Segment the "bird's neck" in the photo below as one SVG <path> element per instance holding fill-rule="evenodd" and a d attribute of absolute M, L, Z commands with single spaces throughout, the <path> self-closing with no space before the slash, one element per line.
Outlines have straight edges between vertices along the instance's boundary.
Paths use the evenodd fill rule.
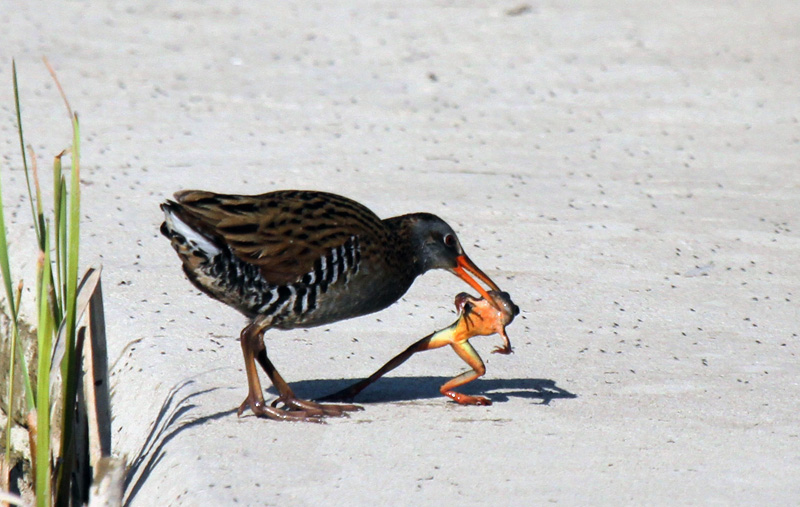
<path fill-rule="evenodd" d="M 396 253 L 395 257 L 401 266 L 405 266 L 406 269 L 412 269 L 414 274 L 408 273 L 414 278 L 419 275 L 423 274 L 426 270 L 422 260 L 421 251 L 423 245 L 420 245 L 415 233 L 414 225 L 418 219 L 416 214 L 408 214 L 385 219 L 384 221 L 390 233 L 390 241 L 392 244 L 392 251 Z"/>

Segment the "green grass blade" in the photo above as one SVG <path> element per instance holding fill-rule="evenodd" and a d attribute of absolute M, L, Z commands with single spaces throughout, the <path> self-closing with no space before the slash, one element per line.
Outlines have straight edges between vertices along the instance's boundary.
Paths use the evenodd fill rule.
<path fill-rule="evenodd" d="M 66 311 L 65 356 L 62 365 L 63 391 L 63 418 L 61 423 L 62 437 L 60 455 L 62 459 L 62 465 L 59 469 L 56 490 L 56 505 L 68 505 L 70 491 L 69 484 L 73 460 L 69 459 L 71 449 L 73 449 L 73 418 L 74 411 L 70 409 L 74 402 L 77 391 L 77 372 L 74 366 L 77 362 L 80 351 L 76 350 L 76 310 L 80 223 L 80 129 L 77 113 L 72 116 L 73 130 L 72 163 L 68 201 L 68 223 L 67 242 Z"/>
<path fill-rule="evenodd" d="M 40 183 L 38 173 L 38 164 L 36 155 L 32 147 L 29 147 L 31 166 L 31 171 L 33 175 L 34 194 L 36 215 L 34 217 L 34 221 L 38 223 L 38 228 L 36 229 L 39 234 L 38 239 L 40 251 L 44 249 L 45 240 L 43 236 L 45 228 L 44 220 L 45 221 Z"/>
<path fill-rule="evenodd" d="M 33 392 L 30 378 L 19 338 L 16 318 L 18 311 L 11 297 L 10 287 L 11 283 L 10 270 L 8 264 L 8 251 L 6 237 L 4 216 L 0 213 L 0 223 L 2 223 L 2 251 L 6 253 L 6 258 L 3 273 L 4 280 L 8 280 L 7 295 L 9 295 L 9 301 L 12 306 L 11 310 L 15 318 L 12 338 L 16 338 L 17 359 L 25 382 L 26 401 L 29 410 L 33 409 L 35 405 Z M 12 76 L 17 124 L 17 128 L 20 145 L 20 150 L 22 158 L 31 213 L 34 218 L 34 227 L 38 239 L 40 236 L 39 225 L 35 218 L 35 211 L 30 181 L 24 141 L 18 83 L 15 62 L 12 58 Z M 0 186 L 0 195 L 2 188 Z"/>
<path fill-rule="evenodd" d="M 10 311 L 12 314 L 16 313 L 16 309 L 12 285 L 10 269 L 9 256 L 5 226 L 4 211 L 4 206 L 2 196 L 2 179 L 0 179 L 0 269 L 2 272 L 3 280 Z"/>
<path fill-rule="evenodd" d="M 22 376 L 25 382 L 26 394 L 25 398 L 29 411 L 34 405 L 34 399 L 30 379 L 19 339 L 18 314 L 19 290 L 15 296 L 13 291 L 4 214 L 4 206 L 2 196 L 2 178 L 0 178 L 0 266 L 11 318 L 11 341 L 8 353 L 9 361 L 9 373 L 7 417 L 7 422 L 5 430 L 5 456 L 8 460 L 11 447 L 11 428 L 13 421 L 13 407 L 15 391 L 16 362 L 20 360 Z M 27 161 L 25 157 L 24 142 L 15 62 L 12 59 L 12 75 L 14 90 L 18 132 L 26 177 L 28 179 Z M 31 212 L 35 208 L 31 200 Z M 30 185 L 28 185 L 29 197 L 30 195 Z"/>
<path fill-rule="evenodd" d="M 36 456 L 36 482 L 35 486 L 37 503 L 37 507 L 45 507 L 51 505 L 50 434 L 50 366 L 53 333 L 54 325 L 49 296 L 52 286 L 49 236 L 46 225 L 42 231 L 45 241 L 45 248 L 42 257 L 41 289 L 39 293 L 39 306 L 37 339 L 38 344 L 37 391 L 37 433 Z"/>
<path fill-rule="evenodd" d="M 70 180 L 70 188 L 68 196 L 69 214 L 68 221 L 66 262 L 67 267 L 66 280 L 66 313 L 67 325 L 66 342 L 68 349 L 69 364 L 74 363 L 74 346 L 75 340 L 77 284 L 79 253 L 80 215 L 80 167 L 79 162 L 80 152 L 79 137 L 80 133 L 77 115 L 75 115 L 73 121 L 73 131 L 72 164 Z M 65 377 L 68 370 L 68 365 L 63 365 Z"/>
<path fill-rule="evenodd" d="M 71 332 L 72 341 L 66 342 L 74 345 L 75 329 L 75 318 L 79 254 L 80 212 L 80 135 L 77 113 L 73 118 L 73 131 L 72 164 L 70 179 L 70 188 L 68 196 L 68 221 L 66 262 L 67 266 L 66 281 L 66 310 L 68 330 L 68 336 Z"/>
<path fill-rule="evenodd" d="M 67 226 L 68 222 L 67 218 L 68 214 L 67 207 L 67 203 L 66 199 L 61 199 L 59 214 L 61 215 L 61 220 L 60 243 L 59 248 L 62 256 L 60 271 L 61 269 L 61 282 L 62 286 L 61 290 L 62 294 L 62 314 L 66 313 L 66 309 L 65 302 L 66 294 L 67 272 L 68 268 L 66 258 L 68 235 Z M 66 195 L 67 191 L 66 183 L 62 173 L 60 180 L 60 186 L 62 190 L 62 195 Z"/>
<path fill-rule="evenodd" d="M 0 248 L 0 262 L 3 266 L 3 277 L 7 290 L 7 298 L 12 317 L 12 323 L 11 342 L 9 345 L 8 357 L 10 357 L 8 375 L 9 380 L 7 398 L 5 437 L 4 451 L 5 470 L 9 469 L 11 450 L 11 430 L 13 422 L 13 411 L 15 387 L 14 377 L 15 375 L 15 359 L 14 352 L 16 348 L 18 333 L 15 306 L 15 302 L 20 298 L 15 298 L 11 289 L 8 258 L 8 254 L 2 209 L 3 205 L 2 200 L 2 192 L 0 186 L 0 234 L 2 237 Z"/>
<path fill-rule="evenodd" d="M 35 399 L 26 361 L 24 359 L 24 353 L 19 335 L 19 329 L 18 325 L 19 319 L 19 304 L 17 304 L 16 312 L 13 315 L 12 326 L 13 324 L 13 333 L 12 337 L 16 338 L 16 349 L 17 354 L 16 359 L 20 364 L 21 375 L 24 380 L 26 407 L 27 406 L 28 411 L 35 409 Z M 22 280 L 17 286 L 16 297 L 15 301 L 20 302 L 23 285 Z"/>
<path fill-rule="evenodd" d="M 53 184 L 54 188 L 54 206 L 53 210 L 54 218 L 54 225 L 53 229 L 54 233 L 55 273 L 55 285 L 60 315 L 57 315 L 56 321 L 59 322 L 63 318 L 65 297 L 66 271 L 66 260 L 65 256 L 66 250 L 66 203 L 63 198 L 66 193 L 66 189 L 63 176 L 61 173 L 61 162 L 60 157 L 56 157 L 54 164 Z"/>
<path fill-rule="evenodd" d="M 12 76 L 16 111 L 18 132 L 20 147 L 27 187 L 28 196 L 31 209 L 31 216 L 36 216 L 27 160 L 21 119 L 21 111 L 17 75 L 15 62 L 12 58 Z M 34 225 L 37 238 L 41 238 L 41 233 L 38 222 L 34 219 Z"/>

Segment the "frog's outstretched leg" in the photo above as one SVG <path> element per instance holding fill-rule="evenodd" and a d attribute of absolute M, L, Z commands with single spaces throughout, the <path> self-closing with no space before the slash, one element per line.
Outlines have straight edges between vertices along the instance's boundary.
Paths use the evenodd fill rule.
<path fill-rule="evenodd" d="M 431 334 L 408 347 L 407 349 L 393 358 L 378 370 L 367 378 L 337 392 L 319 399 L 319 401 L 331 402 L 336 401 L 351 401 L 364 389 L 390 371 L 399 366 L 415 353 L 426 350 L 434 349 L 449 344 L 449 337 L 457 325 L 458 321 L 446 329 Z M 448 339 L 442 339 L 447 334 Z"/>

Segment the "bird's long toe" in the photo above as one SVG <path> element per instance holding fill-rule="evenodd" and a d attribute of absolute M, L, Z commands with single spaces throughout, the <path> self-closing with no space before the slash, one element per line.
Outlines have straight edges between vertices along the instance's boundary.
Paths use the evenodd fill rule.
<path fill-rule="evenodd" d="M 322 418 L 325 414 L 320 411 L 312 410 L 305 410 L 286 408 L 281 408 L 271 405 L 267 405 L 261 400 L 251 401 L 248 396 L 240 406 L 237 413 L 240 417 L 248 408 L 258 417 L 281 421 L 314 422 L 319 423 L 324 422 Z"/>
<path fill-rule="evenodd" d="M 348 412 L 364 410 L 362 406 L 351 404 L 336 404 L 322 403 L 296 398 L 288 398 L 280 397 L 273 402 L 271 406 L 276 407 L 281 403 L 287 410 L 296 411 L 302 411 L 308 413 L 315 414 L 319 416 L 336 417 L 348 416 Z"/>

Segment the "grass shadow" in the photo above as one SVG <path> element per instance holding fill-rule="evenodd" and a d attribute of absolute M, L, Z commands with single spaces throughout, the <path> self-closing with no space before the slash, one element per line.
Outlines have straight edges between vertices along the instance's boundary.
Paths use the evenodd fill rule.
<path fill-rule="evenodd" d="M 180 392 L 195 382 L 191 380 L 187 380 L 178 384 L 171 389 L 163 403 L 145 441 L 127 470 L 124 489 L 126 493 L 123 505 L 129 506 L 150 475 L 165 456 L 165 446 L 181 432 L 192 427 L 236 413 L 236 409 L 227 410 L 200 417 L 191 417 L 187 415 L 197 406 L 191 401 L 198 396 L 211 392 L 218 388 L 213 388 L 189 393 L 179 399 Z"/>

